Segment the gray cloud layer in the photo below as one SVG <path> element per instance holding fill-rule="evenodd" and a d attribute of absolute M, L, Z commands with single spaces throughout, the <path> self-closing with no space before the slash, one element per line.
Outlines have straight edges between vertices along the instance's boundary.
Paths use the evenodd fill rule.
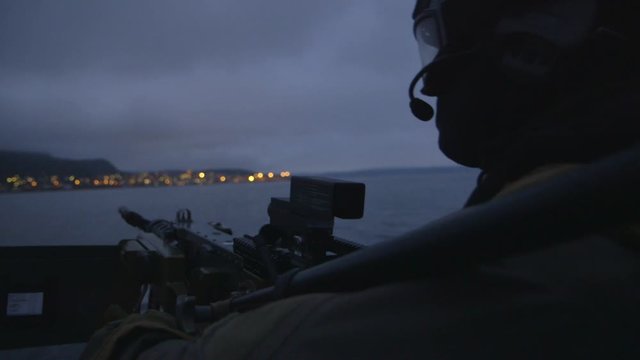
<path fill-rule="evenodd" d="M 56 1 L 10 0 L 0 3 L 0 117 L 2 121 L 1 148 L 45 151 L 74 158 L 105 157 L 124 169 L 146 169 L 231 166 L 318 171 L 390 166 L 422 166 L 449 163 L 437 150 L 435 128 L 412 119 L 407 106 L 406 86 L 420 66 L 411 33 L 410 13 L 414 1 L 329 0 L 317 2 L 293 0 L 263 1 L 208 0 Z"/>

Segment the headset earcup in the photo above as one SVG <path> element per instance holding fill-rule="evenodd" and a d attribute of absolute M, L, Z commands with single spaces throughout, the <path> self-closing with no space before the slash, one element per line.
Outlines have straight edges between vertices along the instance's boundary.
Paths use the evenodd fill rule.
<path fill-rule="evenodd" d="M 556 77 L 564 72 L 574 70 L 570 67 L 581 61 L 579 57 L 586 44 L 597 19 L 597 0 L 559 0 L 555 1 L 539 2 L 539 6 L 528 11 L 503 18 L 497 24 L 495 33 L 501 47 L 500 56 L 501 66 L 517 80 L 536 83 L 559 80 Z"/>
<path fill-rule="evenodd" d="M 498 53 L 497 64 L 508 77 L 518 82 L 537 84 L 548 82 L 555 66 L 558 60 L 559 50 L 555 45 L 545 39 L 531 34 L 521 33 L 511 34 L 498 40 L 496 52 Z"/>

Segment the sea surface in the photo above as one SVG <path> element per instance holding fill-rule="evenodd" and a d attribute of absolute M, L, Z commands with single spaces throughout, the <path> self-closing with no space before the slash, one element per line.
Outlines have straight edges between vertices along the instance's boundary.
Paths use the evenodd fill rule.
<path fill-rule="evenodd" d="M 137 231 L 123 221 L 116 210 L 122 205 L 150 219 L 174 219 L 176 210 L 190 208 L 195 222 L 220 222 L 234 230 L 234 234 L 256 234 L 262 225 L 268 223 L 267 207 L 271 197 L 289 197 L 289 182 L 266 183 L 226 184 L 207 186 L 108 189 L 0 194 L 0 246 L 67 245 L 100 245 L 117 244 L 120 239 L 135 237 Z M 462 168 L 436 168 L 432 169 L 410 169 L 336 174 L 331 177 L 366 183 L 365 216 L 359 220 L 337 220 L 334 235 L 365 244 L 369 244 L 389 239 L 459 209 L 474 186 L 477 172 Z"/>
<path fill-rule="evenodd" d="M 210 186 L 140 188 L 0 194 L 0 246 L 73 245 L 91 245 L 116 244 L 120 239 L 135 237 L 138 231 L 127 225 L 120 217 L 117 208 L 124 205 L 150 219 L 159 218 L 174 219 L 176 210 L 189 208 L 196 222 L 219 221 L 234 230 L 234 234 L 256 234 L 260 226 L 268 222 L 267 207 L 271 197 L 288 197 L 289 182 L 276 183 L 228 184 Z M 365 244 L 388 240 L 459 209 L 474 186 L 478 172 L 462 168 L 436 168 L 432 169 L 412 169 L 333 174 L 332 177 L 366 183 L 365 212 L 362 220 L 337 220 L 334 233 L 338 236 Z M 67 344 L 55 346 L 0 351 L 0 359 L 73 359 L 78 357 L 84 348 L 84 344 Z"/>

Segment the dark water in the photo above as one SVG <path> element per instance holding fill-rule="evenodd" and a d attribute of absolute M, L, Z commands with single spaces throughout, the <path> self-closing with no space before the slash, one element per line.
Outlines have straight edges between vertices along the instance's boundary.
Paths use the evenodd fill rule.
<path fill-rule="evenodd" d="M 136 231 L 123 222 L 117 212 L 118 207 L 125 206 L 140 213 L 147 218 L 162 218 L 173 219 L 176 209 L 189 208 L 197 222 L 218 221 L 233 229 L 236 234 L 255 234 L 260 226 L 268 222 L 267 207 L 271 197 L 288 197 L 289 182 L 275 183 L 245 184 L 230 184 L 202 187 L 173 187 L 103 190 L 69 191 L 11 194 L 0 194 L 0 207 L 2 211 L 0 222 L 0 246 L 39 245 L 82 245 L 115 244 L 121 239 L 135 235 Z M 367 244 L 391 238 L 459 208 L 472 188 L 475 181 L 476 172 L 457 168 L 384 172 L 373 174 L 343 174 L 341 178 L 366 183 L 365 217 L 360 220 L 337 220 L 335 235 Z"/>
<path fill-rule="evenodd" d="M 234 229 L 236 234 L 255 234 L 261 225 L 268 221 L 266 210 L 271 197 L 288 197 L 288 183 L 282 183 L 226 185 L 199 187 L 103 190 L 13 194 L 0 195 L 0 206 L 3 214 L 0 220 L 0 246 L 36 245 L 105 244 L 116 244 L 120 239 L 134 236 L 137 232 L 122 221 L 117 212 L 118 207 L 124 205 L 150 218 L 162 217 L 172 219 L 177 209 L 190 208 L 196 221 L 220 221 Z M 337 221 L 335 235 L 363 243 L 368 244 L 392 238 L 460 208 L 475 183 L 477 172 L 458 168 L 385 172 L 370 174 L 342 174 L 341 179 L 364 182 L 367 187 L 365 215 L 361 220 Z M 0 359 L 76 359 L 84 348 L 84 344 L 69 344 L 50 347 L 0 351 Z"/>

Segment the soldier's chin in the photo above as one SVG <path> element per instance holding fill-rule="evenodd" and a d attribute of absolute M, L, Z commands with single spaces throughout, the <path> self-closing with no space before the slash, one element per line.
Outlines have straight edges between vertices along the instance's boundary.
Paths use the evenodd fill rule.
<path fill-rule="evenodd" d="M 464 166 L 473 167 L 480 167 L 480 156 L 477 144 L 473 141 L 469 141 L 469 139 L 463 139 L 459 138 L 453 139 L 449 137 L 441 132 L 439 136 L 439 147 L 443 154 L 453 161 Z"/>

